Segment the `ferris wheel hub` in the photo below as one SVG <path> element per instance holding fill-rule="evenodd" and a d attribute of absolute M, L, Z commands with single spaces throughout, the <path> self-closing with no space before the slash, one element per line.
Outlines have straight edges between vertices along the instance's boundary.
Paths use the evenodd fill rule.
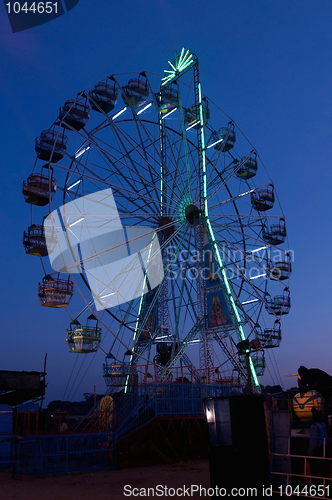
<path fill-rule="evenodd" d="M 185 216 L 188 222 L 192 225 L 197 225 L 199 222 L 199 215 L 201 214 L 201 210 L 195 205 L 191 204 L 185 208 Z"/>

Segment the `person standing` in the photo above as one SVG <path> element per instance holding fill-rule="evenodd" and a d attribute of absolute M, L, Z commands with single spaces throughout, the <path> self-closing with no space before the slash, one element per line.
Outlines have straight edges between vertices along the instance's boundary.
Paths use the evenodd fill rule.
<path fill-rule="evenodd" d="M 324 421 L 324 415 L 314 407 L 311 409 L 313 421 L 310 430 L 310 436 L 308 454 L 311 472 L 312 478 L 312 483 L 315 485 L 324 484 L 322 478 L 326 478 L 328 474 L 328 464 L 324 458 L 315 458 L 318 457 L 325 457 L 325 447 L 327 435 L 326 427 Z"/>
<path fill-rule="evenodd" d="M 328 407 L 330 400 L 332 396 L 332 376 L 321 370 L 316 368 L 309 369 L 303 366 L 299 366 L 298 373 L 300 377 L 298 381 L 299 388 L 301 392 L 307 392 L 310 390 L 314 390 L 320 393 L 323 399 L 321 409 L 325 416 L 326 422 L 327 424 L 327 417 Z"/>

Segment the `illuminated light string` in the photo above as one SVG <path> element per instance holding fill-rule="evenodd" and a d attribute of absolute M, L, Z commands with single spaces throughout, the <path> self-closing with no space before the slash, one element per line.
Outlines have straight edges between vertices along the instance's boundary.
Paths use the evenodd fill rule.
<path fill-rule="evenodd" d="M 77 224 L 83 220 L 84 220 L 84 217 L 82 217 L 72 223 L 68 225 L 68 227 L 72 227 Z"/>
<path fill-rule="evenodd" d="M 146 110 L 151 106 L 152 106 L 152 102 L 148 103 L 150 104 L 147 104 L 144 108 L 137 112 L 137 116 L 138 115 L 142 113 Z"/>
<path fill-rule="evenodd" d="M 252 277 L 250 277 L 250 280 L 254 280 L 259 278 L 267 276 L 266 273 L 265 273 Z"/>
<path fill-rule="evenodd" d="M 201 140 L 202 146 L 202 159 L 203 181 L 203 191 L 204 205 L 207 227 L 214 247 L 217 260 L 221 270 L 223 278 L 232 308 L 238 322 L 238 329 L 242 340 L 246 340 L 243 330 L 240 317 L 234 300 L 231 291 L 222 260 L 216 242 L 208 214 L 207 193 L 206 165 L 205 148 L 205 143 L 203 113 L 202 95 L 200 82 L 198 85 L 198 92 L 199 104 Z M 252 359 L 249 355 L 249 360 L 250 370 L 256 386 L 259 386 L 259 384 Z"/>
<path fill-rule="evenodd" d="M 85 148 L 79 151 L 75 154 L 75 159 L 79 157 L 83 154 L 88 150 L 90 149 L 90 145 Z"/>
<path fill-rule="evenodd" d="M 162 115 L 162 119 L 164 119 L 170 115 L 171 114 L 179 108 L 175 108 L 169 112 L 163 116 Z"/>
<path fill-rule="evenodd" d="M 124 108 L 117 113 L 117 114 L 112 117 L 112 120 L 114 120 L 118 117 L 124 112 L 127 110 L 127 107 L 124 107 Z"/>
<path fill-rule="evenodd" d="M 197 122 L 196 120 L 193 124 L 186 128 L 186 131 L 190 130 L 192 128 L 197 125 L 201 123 L 199 120 Z"/>
<path fill-rule="evenodd" d="M 264 247 L 261 247 L 257 249 L 252 250 L 251 253 L 260 252 L 258 251 L 264 250 L 268 248 L 267 246 L 262 246 Z"/>
<path fill-rule="evenodd" d="M 212 144 L 208 146 L 207 145 L 207 149 L 208 149 L 223 141 L 224 139 L 222 138 Z"/>
<path fill-rule="evenodd" d="M 113 293 L 110 293 L 100 297 L 102 299 L 104 299 L 115 294 L 115 292 L 111 292 Z"/>
<path fill-rule="evenodd" d="M 259 302 L 259 299 L 252 299 L 254 300 L 250 300 L 248 301 L 242 302 L 242 305 L 250 304 L 252 303 Z"/>
<path fill-rule="evenodd" d="M 82 182 L 82 178 L 81 178 L 66 188 L 67 191 L 73 188 L 81 182 Z"/>

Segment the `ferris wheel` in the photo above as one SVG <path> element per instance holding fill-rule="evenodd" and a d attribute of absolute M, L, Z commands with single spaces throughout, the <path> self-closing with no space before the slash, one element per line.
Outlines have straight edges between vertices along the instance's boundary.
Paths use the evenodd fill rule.
<path fill-rule="evenodd" d="M 198 58 L 189 50 L 182 49 L 168 65 L 164 77 L 155 82 L 155 76 L 144 72 L 132 76 L 111 75 L 64 103 L 51 127 L 43 131 L 36 140 L 35 148 L 37 155 L 33 172 L 22 185 L 26 202 L 37 207 L 48 207 L 48 212 L 24 232 L 24 245 L 27 253 L 40 256 L 46 274 L 39 285 L 38 294 L 42 306 L 66 307 L 72 318 L 67 334 L 69 352 L 92 353 L 102 346 L 107 353 L 103 374 L 110 394 L 120 387 L 128 388 L 135 380 L 181 380 L 214 383 L 224 380 L 252 381 L 254 389 L 259 392 L 258 376 L 262 375 L 266 366 L 265 353 L 281 344 L 281 318 L 290 311 L 289 279 L 291 272 L 292 253 L 287 249 L 286 224 L 274 187 L 256 151 L 228 116 L 206 96 L 200 78 Z M 109 277 L 105 255 L 117 248 L 119 261 L 130 254 L 128 237 L 118 243 L 111 232 L 104 242 L 102 252 L 96 250 L 99 272 L 92 285 L 93 272 L 84 266 L 79 246 L 67 235 L 67 249 L 75 265 L 50 268 L 45 257 L 60 249 L 59 236 L 51 225 L 43 224 L 41 218 L 52 212 L 63 218 L 67 207 L 78 205 L 96 193 L 109 193 L 122 228 L 152 233 L 157 243 L 153 252 L 159 256 L 156 272 L 160 278 L 155 282 L 142 263 L 142 279 L 135 284 L 135 292 L 122 301 L 102 303 L 95 287 L 102 282 L 100 271 Z M 78 229 L 82 219 L 76 211 L 65 228 L 79 241 Z M 72 315 L 69 305 L 75 286 L 78 290 L 79 300 L 83 299 L 79 314 Z M 105 210 L 98 227 L 105 225 L 108 204 Z M 113 290 L 118 291 L 118 282 L 113 282 Z"/>

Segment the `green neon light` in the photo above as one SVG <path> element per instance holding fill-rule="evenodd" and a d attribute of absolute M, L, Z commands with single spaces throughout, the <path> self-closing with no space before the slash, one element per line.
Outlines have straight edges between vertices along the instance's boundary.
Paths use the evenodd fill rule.
<path fill-rule="evenodd" d="M 190 50 L 188 50 L 185 56 L 179 65 L 187 64 L 193 57 L 193 54 L 188 55 L 188 58 L 187 55 L 189 51 Z"/>
<path fill-rule="evenodd" d="M 182 48 L 179 60 L 179 65 L 181 65 L 182 61 L 182 59 L 183 53 L 185 49 L 183 48 Z"/>
<path fill-rule="evenodd" d="M 193 56 L 192 54 L 187 58 L 189 59 L 185 60 L 179 64 L 178 68 L 181 70 L 182 69 L 187 66 L 191 64 L 193 60 Z"/>
<path fill-rule="evenodd" d="M 193 61 L 192 60 L 190 61 L 186 64 L 180 67 L 179 70 L 179 71 L 183 71 L 188 67 L 190 66 Z"/>
<path fill-rule="evenodd" d="M 215 250 L 215 255 L 217 256 L 217 260 L 222 273 L 223 280 L 231 303 L 232 308 L 238 322 L 238 329 L 242 340 L 245 340 L 245 336 L 242 328 L 241 321 L 235 302 L 233 298 L 228 280 L 215 238 L 208 214 L 207 193 L 206 165 L 205 146 L 204 123 L 202 99 L 201 84 L 198 82 L 199 109 L 200 117 L 200 125 L 202 149 L 202 159 L 203 181 L 203 188 L 204 208 L 208 230 Z M 253 363 L 251 357 L 249 357 L 250 370 L 254 381 L 255 385 L 259 387 L 259 384 Z"/>
<path fill-rule="evenodd" d="M 193 54 L 191 54 L 189 48 L 184 55 L 185 48 L 182 48 L 179 58 L 176 53 L 176 56 L 174 62 L 167 61 L 172 69 L 164 70 L 164 73 L 169 73 L 162 78 L 162 86 L 166 85 L 177 78 L 181 72 L 185 71 L 194 63 Z"/>
<path fill-rule="evenodd" d="M 203 109 L 202 102 L 201 85 L 202 84 L 198 83 L 199 106 L 200 118 L 200 124 L 202 148 L 202 158 L 203 180 L 203 190 L 204 206 L 205 212 L 208 216 L 207 194 L 207 185 L 206 166 L 205 145 L 204 122 Z"/>
<path fill-rule="evenodd" d="M 189 52 L 190 52 L 189 49 L 188 49 L 184 57 L 184 61 L 185 60 Z"/>

